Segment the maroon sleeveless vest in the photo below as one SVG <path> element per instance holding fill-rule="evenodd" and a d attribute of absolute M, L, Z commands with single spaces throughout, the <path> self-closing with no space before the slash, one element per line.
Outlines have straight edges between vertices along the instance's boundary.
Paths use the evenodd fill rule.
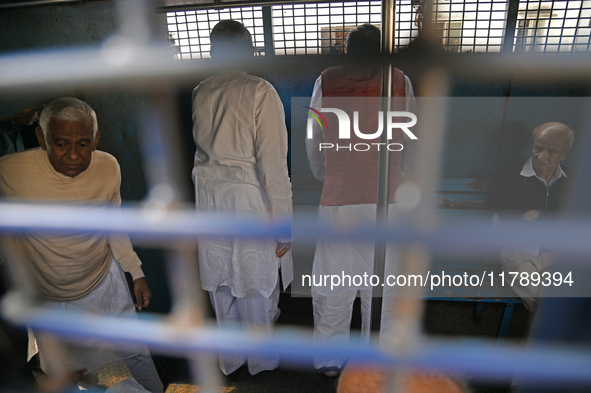
<path fill-rule="evenodd" d="M 338 117 L 332 113 L 323 113 L 328 125 L 323 134 L 323 142 L 333 144 L 335 148 L 323 149 L 325 174 L 320 205 L 342 205 L 373 204 L 377 203 L 378 146 L 371 144 L 379 142 L 379 138 L 368 140 L 359 138 L 353 130 L 353 111 L 359 111 L 359 131 L 365 134 L 375 133 L 378 128 L 378 113 L 380 106 L 381 72 L 379 68 L 372 72 L 363 71 L 347 66 L 335 66 L 322 72 L 322 107 L 327 108 L 335 107 L 348 113 L 351 124 L 351 139 L 339 139 Z M 405 111 L 406 93 L 404 72 L 394 68 L 394 98 L 394 111 Z M 390 187 L 390 202 L 393 202 L 394 193 L 403 179 L 401 172 L 401 153 L 393 151 L 391 156 Z M 404 143 L 403 131 L 394 129 L 391 143 Z M 340 97 L 362 97 L 365 99 L 344 102 Z M 360 150 L 365 150 L 367 144 L 371 147 L 366 151 L 356 151 L 355 146 Z M 382 132 L 387 132 L 385 123 Z M 400 147 L 393 146 L 394 151 Z M 376 97 L 369 100 L 365 97 Z M 380 149 L 387 148 L 382 145 Z M 350 143 L 351 149 L 347 149 Z"/>

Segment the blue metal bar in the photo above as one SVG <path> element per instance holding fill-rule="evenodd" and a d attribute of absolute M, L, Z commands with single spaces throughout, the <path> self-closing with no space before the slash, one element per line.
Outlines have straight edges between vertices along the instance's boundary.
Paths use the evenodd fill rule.
<path fill-rule="evenodd" d="M 383 350 L 383 346 L 354 343 L 321 343 L 313 340 L 309 331 L 276 328 L 273 335 L 261 334 L 255 330 L 221 328 L 211 325 L 188 328 L 178 328 L 167 323 L 161 317 L 143 320 L 83 315 L 75 313 L 52 312 L 42 309 L 31 309 L 22 315 L 6 315 L 15 322 L 28 325 L 35 329 L 56 334 L 65 338 L 76 340 L 91 338 L 106 340 L 123 345 L 134 345 L 147 344 L 152 351 L 168 354 L 186 355 L 198 353 L 216 353 L 284 356 L 295 362 L 309 362 L 312 356 L 319 355 L 337 358 L 344 357 L 358 361 L 420 369 L 436 369 L 440 372 L 466 373 L 486 379 L 510 379 L 518 373 L 523 383 L 567 384 L 572 383 L 591 383 L 591 350 L 583 347 L 569 348 L 537 345 L 528 347 L 509 345 L 499 348 L 492 341 L 478 340 L 430 341 L 422 342 L 410 353 L 389 353 Z"/>
<path fill-rule="evenodd" d="M 511 320 L 515 305 L 511 303 L 506 303 L 505 307 L 498 334 L 497 345 L 500 346 L 504 344 L 507 335 Z"/>
<path fill-rule="evenodd" d="M 274 238 L 278 236 L 293 236 L 303 243 L 313 243 L 318 239 L 356 240 L 361 241 L 385 240 L 403 243 L 421 243 L 433 249 L 452 252 L 459 249 L 481 255 L 485 250 L 497 250 L 500 246 L 514 248 L 525 245 L 544 244 L 545 249 L 569 256 L 591 254 L 591 222 L 575 219 L 560 221 L 556 220 L 549 226 L 532 226 L 518 220 L 505 222 L 502 228 L 492 228 L 488 221 L 476 220 L 470 223 L 443 226 L 427 231 L 401 224 L 382 229 L 373 223 L 362 223 L 349 227 L 335 227 L 318 222 L 315 216 L 294 217 L 293 222 L 272 222 L 252 217 L 237 216 L 232 214 L 197 211 L 191 208 L 177 209 L 150 209 L 142 207 L 124 207 L 120 209 L 98 208 L 90 206 L 45 205 L 28 203 L 0 203 L 0 232 L 25 234 L 31 231 L 51 233 L 91 232 L 98 233 L 125 233 L 135 238 L 153 241 L 161 240 L 170 244 L 207 237 Z M 565 261 L 556 261 L 557 267 Z"/>
<path fill-rule="evenodd" d="M 153 84 L 153 81 L 163 77 L 181 80 L 185 82 L 198 81 L 200 77 L 220 71 L 220 67 L 210 62 L 174 62 L 172 49 L 168 56 L 164 48 L 152 46 L 135 46 L 131 42 L 113 40 L 105 43 L 102 48 L 70 49 L 60 49 L 30 53 L 12 53 L 0 55 L 0 69 L 2 73 L 0 80 L 0 91 L 11 90 L 21 92 L 25 90 L 38 92 L 45 89 L 57 88 L 60 92 L 69 87 L 90 86 L 136 86 L 140 84 Z M 536 56 L 514 53 L 509 55 L 485 53 L 481 54 L 470 53 L 466 55 L 448 56 L 434 56 L 431 63 L 468 75 L 505 72 L 507 75 L 529 69 L 530 73 L 541 80 L 555 80 L 558 74 L 562 79 L 588 78 L 590 53 L 570 54 L 566 63 L 564 56 Z M 280 57 L 276 56 L 272 59 L 265 59 L 264 63 L 256 62 L 256 66 L 258 70 L 294 69 L 309 65 L 310 61 L 309 57 Z M 408 65 L 425 59 L 418 54 L 394 54 L 397 64 Z M 337 57 L 317 58 L 320 64 L 329 65 L 337 62 Z M 381 60 L 382 64 L 394 59 L 385 55 Z M 255 61 L 245 61 L 245 65 L 253 65 Z M 45 67 L 37 67 L 41 63 Z"/>
<path fill-rule="evenodd" d="M 455 297 L 440 297 L 430 296 L 425 298 L 425 300 L 442 301 L 456 301 L 471 302 L 494 303 L 503 303 L 520 304 L 522 303 L 520 299 L 515 297 L 501 298 L 477 298 Z"/>

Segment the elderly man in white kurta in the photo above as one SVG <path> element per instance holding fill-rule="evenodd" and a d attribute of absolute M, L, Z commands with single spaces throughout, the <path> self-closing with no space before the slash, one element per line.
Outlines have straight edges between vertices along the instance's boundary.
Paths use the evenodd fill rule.
<path fill-rule="evenodd" d="M 287 168 L 287 134 L 282 103 L 273 87 L 265 80 L 237 71 L 213 76 L 200 84 L 193 93 L 193 134 L 197 149 L 193 169 L 197 208 L 276 220 L 289 219 L 292 213 L 291 188 Z M 219 325 L 246 324 L 270 331 L 278 317 L 279 281 L 278 271 L 280 266 L 284 288 L 290 283 L 293 274 L 289 239 L 254 240 L 250 239 L 199 240 L 199 262 L 202 288 L 208 291 Z M 228 19 L 216 25 L 211 34 L 213 60 L 237 61 L 241 58 L 252 57 L 253 51 L 250 33 L 241 23 Z M 254 358 L 248 357 L 248 370 L 252 374 L 278 367 L 278 358 Z M 221 356 L 220 361 L 221 370 L 227 375 L 238 369 L 246 360 L 244 356 Z"/>
<path fill-rule="evenodd" d="M 319 221 L 340 227 L 357 225 L 376 221 L 378 151 L 374 143 L 369 151 L 359 151 L 343 149 L 319 149 L 321 142 L 345 145 L 357 142 L 363 143 L 379 142 L 375 140 L 360 139 L 353 134 L 349 140 L 339 142 L 336 116 L 324 114 L 329 125 L 323 130 L 314 122 L 312 138 L 306 140 L 306 148 L 312 174 L 324 184 L 318 214 Z M 373 133 L 377 128 L 377 113 L 380 109 L 381 68 L 370 60 L 380 54 L 380 30 L 373 25 L 367 24 L 358 27 L 349 34 L 347 44 L 347 56 L 354 61 L 347 65 L 332 67 L 326 70 L 317 78 L 313 91 L 310 107 L 318 111 L 323 107 L 335 107 L 347 111 L 353 120 L 353 111 L 360 113 L 359 127 L 365 133 Z M 329 285 L 312 286 L 314 313 L 314 339 L 331 341 L 348 339 L 354 298 L 359 294 L 361 300 L 362 322 L 362 333 L 365 338 L 369 337 L 370 323 L 371 285 L 357 285 L 354 280 L 333 288 Z M 371 242 L 355 243 L 349 242 L 319 241 L 316 248 L 313 266 L 313 277 L 321 277 L 328 274 L 358 276 L 373 275 L 374 251 L 375 244 Z M 415 104 L 414 93 L 410 79 L 401 71 L 394 68 L 394 110 L 414 112 Z M 390 202 L 392 202 L 396 189 L 403 180 L 401 154 L 393 151 L 391 160 L 390 181 Z M 331 377 L 337 376 L 345 359 L 315 357 L 314 366 L 325 375 Z M 395 272 L 393 248 L 389 247 L 386 264 L 386 276 Z M 388 297 L 393 295 L 391 289 L 386 286 L 383 315 L 387 314 L 387 308 L 392 304 Z M 398 150 L 405 140 L 399 132 L 393 136 L 394 150 Z M 382 334 L 390 327 L 382 318 Z"/>
<path fill-rule="evenodd" d="M 40 147 L 2 157 L 0 161 L 0 189 L 4 197 L 17 200 L 58 202 L 78 205 L 87 204 L 100 208 L 117 207 L 121 204 L 120 190 L 121 176 L 117 160 L 109 154 L 96 149 L 100 136 L 95 112 L 85 102 L 72 98 L 60 98 L 49 103 L 40 115 L 40 127 L 36 131 Z M 141 268 L 141 263 L 127 236 L 107 236 L 91 233 L 81 233 L 70 235 L 40 233 L 29 231 L 25 235 L 13 238 L 15 252 L 27 269 L 44 306 L 56 310 L 135 317 L 134 307 L 123 271 L 132 274 L 137 309 L 150 305 L 151 293 Z M 66 367 L 72 370 L 84 370 L 91 372 L 111 361 L 123 359 L 136 380 L 152 393 L 161 393 L 163 388 L 147 348 L 132 350 L 122 350 L 111 344 L 88 340 L 82 345 L 67 344 Z M 56 359 L 47 358 L 42 345 L 39 351 L 43 368 Z M 33 355 L 37 347 L 33 343 L 30 347 L 29 359 Z"/>

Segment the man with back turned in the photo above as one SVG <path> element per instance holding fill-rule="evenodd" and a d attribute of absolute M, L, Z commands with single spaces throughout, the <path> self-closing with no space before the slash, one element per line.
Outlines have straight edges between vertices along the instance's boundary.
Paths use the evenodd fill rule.
<path fill-rule="evenodd" d="M 377 143 L 372 143 L 369 150 L 361 151 L 354 149 L 320 149 L 320 143 L 354 145 L 380 141 L 361 139 L 356 133 L 344 142 L 339 140 L 339 127 L 333 114 L 325 114 L 327 126 L 323 129 L 313 122 L 312 138 L 306 138 L 306 148 L 311 170 L 315 177 L 323 183 L 318 215 L 319 221 L 342 227 L 366 221 L 375 223 L 378 180 L 378 156 Z M 347 52 L 348 64 L 327 68 L 316 81 L 310 105 L 313 110 L 336 107 L 348 113 L 350 120 L 357 114 L 364 133 L 378 129 L 381 93 L 382 68 L 379 63 L 381 32 L 376 26 L 366 24 L 357 27 L 349 33 L 347 40 Z M 347 340 L 349 336 L 353 303 L 358 294 L 361 300 L 362 322 L 362 336 L 369 337 L 370 319 L 371 287 L 349 283 L 333 288 L 326 286 L 311 286 L 314 311 L 314 336 L 316 340 L 335 341 Z M 374 243 L 318 241 L 313 264 L 313 275 L 317 277 L 329 274 L 358 276 L 373 275 Z M 393 68 L 393 110 L 412 112 L 415 102 L 411 81 L 401 70 Z M 403 181 L 401 151 L 391 152 L 390 185 L 390 203 L 397 188 Z M 344 363 L 343 359 L 315 357 L 314 366 L 327 377 L 336 377 Z M 394 253 L 388 252 L 386 274 L 391 274 L 395 268 Z M 393 134 L 392 145 L 403 146 L 404 138 L 402 132 Z M 394 302 L 385 299 L 383 315 L 389 314 L 387 309 Z M 386 332 L 391 324 L 382 322 L 382 332 Z"/>
<path fill-rule="evenodd" d="M 292 213 L 291 188 L 287 167 L 287 133 L 282 102 L 272 85 L 263 79 L 249 75 L 235 66 L 253 57 L 252 36 L 242 23 L 232 20 L 218 22 L 211 32 L 211 53 L 213 60 L 227 69 L 200 83 L 193 92 L 193 134 L 196 147 L 193 174 L 197 209 L 229 212 L 238 216 L 277 220 L 289 219 Z M 260 330 L 270 332 L 280 313 L 278 307 L 280 280 L 279 267 L 284 288 L 288 286 L 293 278 L 289 238 L 271 239 L 199 239 L 199 261 L 201 285 L 209 294 L 219 325 L 234 326 L 246 325 L 255 326 Z M 220 367 L 227 376 L 247 362 L 250 375 L 274 369 L 278 366 L 278 357 L 247 357 L 240 355 L 221 355 Z"/>

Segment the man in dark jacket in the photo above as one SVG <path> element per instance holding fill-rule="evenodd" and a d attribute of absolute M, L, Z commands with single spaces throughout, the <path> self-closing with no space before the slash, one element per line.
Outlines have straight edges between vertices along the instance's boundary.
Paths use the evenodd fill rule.
<path fill-rule="evenodd" d="M 520 217 L 525 221 L 537 224 L 550 220 L 561 204 L 569 181 L 567 168 L 561 167 L 560 163 L 565 160 L 571 151 L 574 139 L 574 132 L 564 124 L 556 122 L 550 122 L 538 126 L 533 133 L 534 138 L 532 152 L 532 156 L 525 162 L 519 173 L 519 167 L 502 171 L 497 182 L 497 192 L 495 204 L 501 217 Z M 540 275 L 548 270 L 551 264 L 551 259 L 548 253 L 540 252 L 539 247 L 525 247 L 521 249 L 503 249 L 502 254 L 503 269 L 507 272 L 527 272 L 529 277 L 536 272 Z M 535 311 L 537 304 L 536 298 L 540 287 L 531 285 L 527 286 L 513 285 L 513 289 L 530 311 Z"/>

